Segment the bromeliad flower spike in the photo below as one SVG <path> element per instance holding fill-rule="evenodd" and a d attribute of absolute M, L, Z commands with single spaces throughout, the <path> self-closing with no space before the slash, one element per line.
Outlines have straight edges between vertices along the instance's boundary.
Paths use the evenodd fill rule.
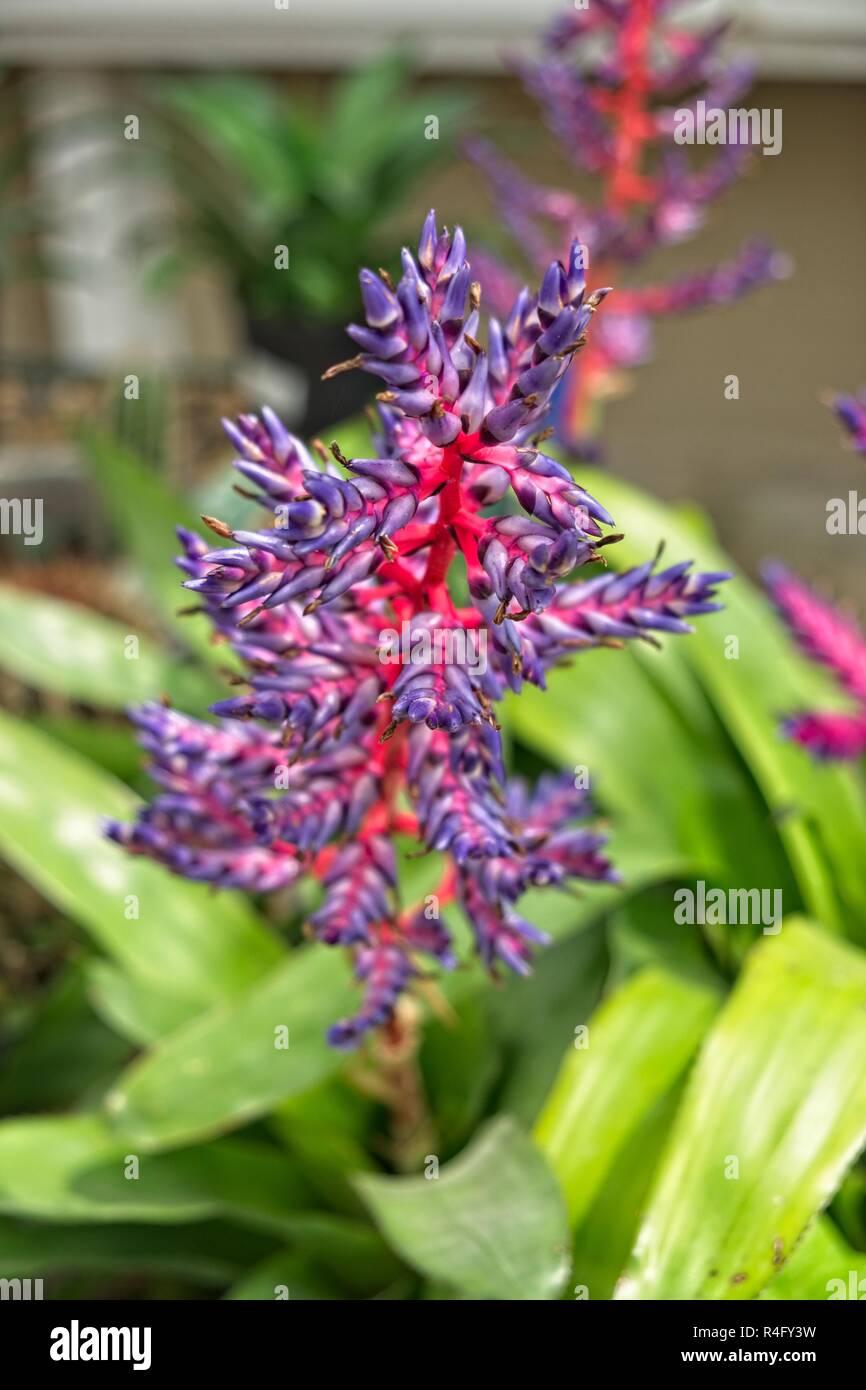
<path fill-rule="evenodd" d="M 805 583 L 779 566 L 771 566 L 764 572 L 767 587 L 782 617 L 807 656 L 829 669 L 842 689 L 857 703 L 853 712 L 802 712 L 787 717 L 782 726 L 785 734 L 818 758 L 832 760 L 857 758 L 866 753 L 866 638 L 854 622 L 839 612 Z"/>
<path fill-rule="evenodd" d="M 450 932 L 434 911 L 399 902 L 395 835 L 412 836 L 423 851 L 442 852 L 447 867 L 435 897 L 441 907 L 457 903 L 471 924 L 481 958 L 494 973 L 500 963 L 523 973 L 543 933 L 520 915 L 518 902 L 527 888 L 615 878 L 601 834 L 586 825 L 592 807 L 570 777 L 544 776 L 533 792 L 505 775 L 495 704 L 526 681 L 544 687 L 546 670 L 583 649 L 689 631 L 687 616 L 715 611 L 714 586 L 725 575 L 693 574 L 688 563 L 658 571 L 655 561 L 621 575 L 604 572 L 582 583 L 575 572 L 600 560 L 613 519 L 536 440 L 554 390 L 584 340 L 607 290 L 586 294 L 581 246 L 548 268 L 537 296 L 521 290 L 505 323 L 491 319 L 481 346 L 479 298 L 461 230 L 439 232 L 432 212 L 423 227 L 417 259 L 405 250 L 400 284 L 366 270 L 360 276 L 366 323 L 348 328 L 361 353 L 347 364 L 382 378 L 374 458 L 346 458 L 337 445 L 309 453 L 268 409 L 226 427 L 239 455 L 235 464 L 274 523 L 258 531 L 236 531 L 208 518 L 224 544 L 214 550 L 192 533 L 181 532 L 186 583 L 245 666 L 247 690 L 214 706 L 219 725 L 198 722 L 160 705 L 134 714 L 160 791 L 134 824 L 109 827 L 117 842 L 195 880 L 258 892 L 279 889 L 309 872 L 325 890 L 310 927 L 320 942 L 353 948 L 363 995 L 357 1015 L 330 1030 L 333 1044 L 351 1048 L 368 1031 L 391 1020 L 399 996 L 421 972 L 425 956 L 453 965 Z M 396 631 L 410 635 L 408 655 L 394 660 Z"/>
<path fill-rule="evenodd" d="M 780 615 L 800 647 L 809 658 L 829 669 L 840 687 L 857 704 L 854 711 L 804 711 L 787 716 L 782 722 L 782 732 L 817 758 L 824 760 L 851 760 L 866 754 L 866 638 L 855 622 L 813 591 L 805 582 L 779 565 L 766 566 L 764 577 L 767 589 Z M 831 394 L 828 402 L 850 437 L 851 446 L 859 452 L 866 452 L 866 391 L 861 389 L 857 394 Z"/>
<path fill-rule="evenodd" d="M 591 204 L 567 189 L 540 186 L 519 173 L 495 148 L 480 139 L 469 142 L 468 153 L 487 176 L 502 219 L 524 256 L 540 269 L 581 229 L 601 284 L 616 266 L 618 294 L 610 312 L 604 315 L 580 364 L 557 394 L 554 416 L 558 438 L 576 454 L 590 458 L 597 453 L 598 418 L 603 400 L 618 391 L 622 372 L 648 360 L 655 318 L 726 303 L 787 272 L 786 260 L 759 241 L 746 242 L 728 262 L 665 283 L 625 288 L 620 282 L 619 266 L 629 272 L 659 247 L 675 245 L 694 235 L 704 224 L 710 205 L 744 173 L 754 151 L 735 141 L 721 147 L 709 162 L 693 168 L 688 151 L 675 140 L 678 114 L 734 106 L 751 84 L 751 68 L 741 61 L 723 64 L 717 50 L 726 25 L 695 32 L 675 23 L 676 0 L 594 0 L 591 4 L 567 10 L 546 35 L 542 60 L 515 65 L 528 93 L 539 102 L 549 127 L 579 172 L 599 179 L 599 197 Z M 486 259 L 477 265 L 487 298 L 496 306 L 513 291 L 512 275 L 499 263 Z"/>

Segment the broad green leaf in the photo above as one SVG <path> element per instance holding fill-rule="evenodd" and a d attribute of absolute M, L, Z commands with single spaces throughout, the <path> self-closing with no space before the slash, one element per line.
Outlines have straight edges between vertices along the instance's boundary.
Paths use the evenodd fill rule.
<path fill-rule="evenodd" d="M 866 955 L 806 923 L 790 920 L 753 950 L 736 987 L 707 1038 L 673 1128 L 620 1296 L 642 1299 L 739 1299 L 755 1297 L 790 1255 L 808 1222 L 828 1201 L 866 1139 Z"/>
<path fill-rule="evenodd" d="M 199 673 L 169 661 L 153 638 L 75 603 L 27 592 L 8 584 L 0 584 L 0 668 L 29 686 L 102 708 L 121 709 L 138 702 L 155 699 L 165 692 L 180 703 L 202 708 L 213 698 Z"/>
<path fill-rule="evenodd" d="M 575 1019 L 575 1025 L 588 1024 L 588 1032 L 575 1037 L 535 1128 L 535 1137 L 563 1187 L 573 1228 L 582 1219 L 625 1142 L 685 1071 L 719 1002 L 715 990 L 653 968 L 634 976 L 607 999 L 590 1019 Z"/>
<path fill-rule="evenodd" d="M 351 1184 L 353 1173 L 376 1170 L 376 1163 L 366 1148 L 376 1120 L 376 1103 L 353 1087 L 346 1086 L 336 1074 L 305 1093 L 281 1103 L 269 1117 L 268 1124 L 300 1166 L 304 1175 L 329 1208 L 356 1215 L 364 1209 Z"/>
<path fill-rule="evenodd" d="M 140 1276 L 173 1275 L 187 1281 L 220 1288 L 240 1278 L 245 1269 L 266 1254 L 272 1238 L 219 1222 L 188 1223 L 181 1227 L 144 1226 L 140 1224 L 76 1225 L 24 1224 L 0 1218 L 0 1276 L 7 1278 L 41 1278 L 62 1273 L 91 1273 Z"/>
<path fill-rule="evenodd" d="M 443 1166 L 437 1179 L 360 1176 L 357 1185 L 388 1241 L 408 1263 L 432 1280 L 443 1280 L 462 1293 L 480 1299 L 536 1300 L 557 1297 L 567 1270 L 567 1224 L 563 1201 L 554 1179 L 538 1150 L 510 1118 L 502 1117 L 484 1128 L 460 1156 Z"/>
<path fill-rule="evenodd" d="M 805 1233 L 788 1261 L 759 1294 L 760 1299 L 795 1301 L 800 1300 L 866 1300 L 866 1253 L 849 1246 L 832 1221 L 822 1216 Z"/>
<path fill-rule="evenodd" d="M 502 1066 L 501 1048 L 497 1044 L 491 1025 L 489 1001 L 493 991 L 479 991 L 462 1000 L 458 1008 L 443 1019 L 431 1018 L 424 1031 L 419 1057 L 424 1089 L 437 1137 L 437 1150 L 448 1157 L 464 1144 L 476 1125 Z"/>
<path fill-rule="evenodd" d="M 609 852 L 623 880 L 620 884 L 589 883 L 572 893 L 549 888 L 531 890 L 519 900 L 520 914 L 546 931 L 555 943 L 585 931 L 632 895 L 659 881 L 680 881 L 695 870 L 683 854 L 660 849 L 633 823 L 613 826 Z M 442 974 L 437 982 L 447 1000 L 456 1006 L 464 999 L 489 986 L 489 979 L 475 956 L 471 934 L 460 921 L 459 914 L 446 912 L 449 927 L 454 929 L 458 957 L 470 963 L 470 968 Z"/>
<path fill-rule="evenodd" d="M 203 1015 L 161 1041 L 126 1073 L 107 1098 L 106 1107 L 116 1126 L 134 1142 L 146 1148 L 168 1147 L 220 1133 L 267 1113 L 280 1101 L 303 1092 L 338 1069 L 343 1057 L 324 1040 L 328 1025 L 351 1010 L 355 997 L 346 960 L 339 954 L 320 947 L 295 951 L 285 962 L 237 998 Z M 288 1030 L 288 1047 L 278 1046 L 283 1028 Z"/>
<path fill-rule="evenodd" d="M 100 429 L 87 427 L 80 434 L 84 460 L 113 528 L 146 584 L 163 622 L 185 646 L 214 667 L 231 665 L 231 655 L 225 645 L 213 646 L 209 625 L 202 616 L 178 617 L 179 610 L 190 607 L 190 596 L 182 587 L 182 576 L 174 561 L 180 549 L 175 527 L 182 526 L 201 534 L 204 524 L 186 502 L 175 496 L 155 472 L 147 468 L 132 451 Z"/>
<path fill-rule="evenodd" d="M 123 781 L 144 786 L 147 780 L 142 769 L 142 751 L 135 738 L 132 727 L 127 720 L 110 721 L 103 715 L 96 718 L 88 718 L 71 715 L 39 715 L 29 721 L 32 727 Z"/>
<path fill-rule="evenodd" d="M 576 1229 L 572 1252 L 572 1271 L 565 1297 L 595 1301 L 610 1299 L 633 1246 L 656 1167 L 682 1094 L 683 1083 L 679 1082 L 653 1108 L 634 1130 L 618 1153 Z"/>
<path fill-rule="evenodd" d="M 140 982 L 147 982 L 194 1014 L 208 1004 L 241 991 L 281 959 L 281 948 L 238 895 L 211 896 L 206 888 L 171 877 L 164 869 L 142 858 L 129 856 L 105 838 L 101 826 L 106 818 L 131 819 L 138 802 L 129 789 L 42 734 L 0 712 L 0 854 L 58 908 L 80 923 L 101 947 Z"/>
<path fill-rule="evenodd" d="M 781 739 L 778 726 L 780 713 L 822 704 L 831 688 L 827 677 L 799 656 L 767 603 L 741 575 L 724 586 L 725 612 L 698 619 L 695 633 L 683 641 L 683 654 L 698 676 L 761 789 L 765 801 L 775 817 L 807 907 L 828 929 L 839 923 L 837 892 L 857 923 L 866 920 L 866 805 L 862 785 L 849 768 L 814 764 L 803 751 Z M 698 568 L 713 571 L 733 568 L 728 557 L 684 518 L 607 473 L 581 469 L 581 482 L 592 491 L 596 487 L 627 536 L 618 549 L 617 565 L 641 562 L 663 538 L 671 560 L 693 558 Z M 726 638 L 735 636 L 739 646 L 735 660 L 726 655 Z"/>
<path fill-rule="evenodd" d="M 608 964 L 604 924 L 598 923 L 593 927 L 537 953 L 531 977 L 510 977 L 500 990 L 490 992 L 489 1002 L 494 1024 L 494 1033 L 503 1049 L 505 1074 L 499 1097 L 499 1107 L 530 1125 L 535 1120 L 554 1080 L 565 1052 L 573 1043 L 575 1026 L 588 1018 L 600 997 Z"/>
<path fill-rule="evenodd" d="M 140 1045 L 148 1045 L 178 1028 L 190 1018 L 189 1000 L 156 989 L 152 982 L 143 982 L 109 960 L 97 958 L 87 964 L 88 993 L 93 1007 L 101 1019 L 123 1038 Z"/>
<path fill-rule="evenodd" d="M 518 739 L 565 771 L 584 768 L 595 800 L 612 818 L 615 831 L 634 831 L 659 857 L 680 853 L 708 875 L 722 875 L 731 865 L 753 877 L 770 871 L 775 834 L 759 795 L 706 702 L 700 700 L 694 677 L 681 667 L 673 692 L 674 642 L 691 642 L 692 636 L 669 640 L 664 651 L 651 653 L 644 659 L 636 651 L 592 650 L 577 655 L 569 668 L 552 671 L 545 692 L 530 686 L 508 700 L 504 719 Z"/>
<path fill-rule="evenodd" d="M 0 1211 L 16 1216 L 55 1221 L 175 1223 L 222 1217 L 285 1235 L 290 1232 L 298 1210 L 308 1199 L 308 1191 L 294 1163 L 276 1149 L 246 1140 L 229 1140 L 163 1155 L 146 1155 L 131 1147 L 127 1139 L 113 1132 L 101 1116 L 96 1113 L 10 1120 L 0 1123 Z M 130 1158 L 138 1158 L 138 1177 L 128 1176 Z"/>

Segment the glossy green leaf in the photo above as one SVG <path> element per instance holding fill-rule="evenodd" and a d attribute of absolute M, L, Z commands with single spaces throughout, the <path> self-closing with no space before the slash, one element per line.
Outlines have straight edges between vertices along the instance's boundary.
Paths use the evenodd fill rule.
<path fill-rule="evenodd" d="M 682 1080 L 671 1089 L 637 1125 L 621 1148 L 577 1226 L 572 1251 L 572 1270 L 566 1295 L 578 1300 L 603 1301 L 611 1299 L 619 1278 L 633 1247 L 655 1171 L 682 1094 Z"/>
<path fill-rule="evenodd" d="M 123 781 L 144 786 L 146 781 L 142 766 L 142 751 L 135 738 L 133 727 L 125 718 L 110 721 L 103 716 L 88 718 L 73 715 L 39 715 L 29 721 L 32 727 Z"/>
<path fill-rule="evenodd" d="M 753 950 L 737 985 L 706 1040 L 675 1123 L 620 1295 L 642 1299 L 739 1299 L 755 1297 L 788 1258 L 810 1219 L 827 1203 L 866 1139 L 866 955 L 814 927 L 792 919 Z"/>
<path fill-rule="evenodd" d="M 128 856 L 103 836 L 102 825 L 106 818 L 130 819 L 138 803 L 130 790 L 60 745 L 5 714 L 0 714 L 0 853 L 47 898 L 86 929 L 101 947 L 139 981 L 147 982 L 193 1014 L 206 1005 L 239 992 L 282 958 L 280 948 L 239 895 L 212 896 L 206 888 L 171 877 L 164 869 L 139 857 Z"/>
<path fill-rule="evenodd" d="M 159 698 L 164 692 L 188 708 L 202 709 L 217 696 L 197 672 L 169 660 L 154 638 L 79 605 L 0 583 L 0 668 L 29 686 L 101 708 L 124 710 L 128 705 Z"/>
<path fill-rule="evenodd" d="M 715 990 L 653 968 L 636 975 L 610 996 L 590 1019 L 575 1019 L 575 1027 L 586 1024 L 589 1032 L 575 1036 L 535 1128 L 535 1137 L 563 1187 L 573 1228 L 582 1219 L 625 1142 L 685 1071 L 719 1002 Z"/>
<path fill-rule="evenodd" d="M 290 1232 L 297 1210 L 308 1200 L 308 1190 L 293 1163 L 278 1150 L 246 1140 L 229 1140 L 163 1155 L 147 1155 L 131 1146 L 127 1138 L 114 1133 L 99 1114 L 87 1114 L 8 1120 L 0 1123 L 0 1210 L 10 1215 L 53 1221 L 126 1222 L 188 1222 L 223 1217 L 282 1234 Z M 138 1177 L 128 1176 L 130 1158 L 138 1158 Z"/>
<path fill-rule="evenodd" d="M 828 928 L 839 923 L 838 895 L 859 923 L 866 919 L 866 880 L 861 867 L 866 859 L 866 805 L 862 785 L 851 770 L 840 766 L 816 765 L 803 751 L 781 739 L 778 726 L 780 713 L 824 703 L 831 688 L 826 676 L 799 656 L 768 604 L 742 575 L 724 586 L 724 612 L 699 619 L 694 635 L 682 641 L 683 656 L 695 671 L 761 789 L 791 861 L 807 908 Z M 644 560 L 664 538 L 671 560 L 693 557 L 698 568 L 712 571 L 733 569 L 728 557 L 683 517 L 607 473 L 584 469 L 580 479 L 592 492 L 596 487 L 627 536 L 618 549 L 617 564 L 629 565 Z M 731 635 L 738 640 L 736 660 L 726 656 L 726 639 Z"/>
<path fill-rule="evenodd" d="M 552 671 L 546 691 L 528 687 L 508 700 L 504 720 L 520 740 L 565 772 L 584 767 L 594 799 L 611 816 L 615 834 L 631 834 L 660 859 L 679 853 L 707 875 L 721 875 L 733 866 L 757 886 L 775 887 L 780 881 L 773 864 L 781 859 L 776 832 L 768 820 L 765 806 L 690 672 L 683 667 L 672 638 L 661 653 L 596 649 L 577 655 L 569 668 Z M 694 638 L 675 639 L 682 645 Z"/>
<path fill-rule="evenodd" d="M 790 1258 L 759 1295 L 760 1299 L 793 1301 L 800 1300 L 825 1301 L 866 1300 L 866 1253 L 849 1245 L 830 1219 L 821 1216 L 804 1234 Z"/>
<path fill-rule="evenodd" d="M 210 625 L 201 616 L 179 617 L 179 610 L 190 607 L 191 597 L 182 587 L 182 576 L 174 562 L 180 548 L 175 530 L 180 525 L 201 534 L 204 528 L 199 516 L 128 448 L 98 428 L 87 427 L 81 432 L 82 455 L 109 519 L 126 552 L 140 574 L 164 624 L 188 648 L 214 667 L 231 664 L 231 654 L 224 645 L 213 646 Z"/>
<path fill-rule="evenodd" d="M 99 1017 L 122 1037 L 136 1044 L 148 1045 L 178 1028 L 189 1019 L 191 1012 L 188 999 L 157 990 L 151 981 L 142 981 L 109 960 L 97 958 L 87 964 L 88 992 L 92 1005 Z"/>
<path fill-rule="evenodd" d="M 557 1184 L 539 1151 L 511 1119 L 503 1117 L 484 1128 L 460 1156 L 443 1166 L 437 1178 L 395 1178 L 360 1176 L 357 1185 L 388 1241 L 408 1263 L 432 1280 L 443 1280 L 462 1293 L 480 1299 L 538 1300 L 557 1297 L 567 1271 L 567 1228 L 565 1208 Z"/>
<path fill-rule="evenodd" d="M 465 1143 L 479 1120 L 502 1065 L 501 1050 L 494 1036 L 490 1015 L 490 991 L 479 991 L 460 1001 L 459 1006 L 445 1018 L 430 1018 L 424 1031 L 419 1057 L 425 1095 L 437 1136 L 437 1148 L 448 1157 Z"/>
<path fill-rule="evenodd" d="M 219 1222 L 190 1223 L 178 1228 L 134 1224 L 78 1225 L 24 1224 L 0 1218 L 0 1275 L 5 1278 L 41 1278 L 62 1273 L 149 1276 L 170 1275 L 199 1284 L 220 1288 L 240 1278 L 247 1266 L 264 1257 L 272 1238 Z"/>
<path fill-rule="evenodd" d="M 504 1079 L 499 1096 L 499 1107 L 530 1125 L 535 1120 L 556 1076 L 564 1054 L 574 1041 L 574 1027 L 588 1018 L 598 1002 L 608 965 L 604 923 L 599 923 L 538 953 L 531 976 L 507 978 L 501 989 L 489 992 L 489 1006 L 493 1018 L 494 1034 L 504 1052 Z"/>
<path fill-rule="evenodd" d="M 343 1056 L 325 1042 L 327 1026 L 351 1010 L 355 999 L 347 963 L 338 953 L 318 948 L 297 950 L 277 968 L 236 999 L 206 1013 L 161 1041 L 126 1073 L 105 1101 L 114 1123 L 135 1142 L 147 1148 L 171 1146 L 220 1133 L 267 1113 L 280 1101 L 303 1092 L 337 1070 Z M 277 1046 L 281 1029 L 288 1029 L 288 1047 Z"/>
<path fill-rule="evenodd" d="M 350 1184 L 351 1174 L 376 1169 L 377 1165 L 366 1146 L 376 1119 L 376 1104 L 372 1098 L 345 1084 L 338 1073 L 313 1088 L 282 1102 L 269 1116 L 268 1125 L 298 1162 L 306 1178 L 329 1208 L 356 1215 L 363 1210 L 359 1197 Z"/>

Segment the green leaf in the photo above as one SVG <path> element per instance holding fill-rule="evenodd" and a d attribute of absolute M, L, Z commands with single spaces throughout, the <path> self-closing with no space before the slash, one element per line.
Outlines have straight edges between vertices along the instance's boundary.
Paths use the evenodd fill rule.
<path fill-rule="evenodd" d="M 129 789 L 38 732 L 0 712 L 0 854 L 58 908 L 80 923 L 106 952 L 134 976 L 193 1013 L 218 1000 L 241 991 L 282 957 L 280 948 L 239 895 L 211 896 L 206 888 L 171 877 L 164 869 L 142 858 L 129 856 L 105 838 L 102 827 L 105 819 L 130 820 L 138 802 Z M 138 918 L 125 916 L 132 898 L 137 899 Z"/>
<path fill-rule="evenodd" d="M 203 1015 L 158 1043 L 151 1052 L 134 1064 L 108 1096 L 105 1104 L 115 1124 L 132 1141 L 146 1148 L 167 1147 L 220 1133 L 267 1113 L 280 1101 L 303 1092 L 338 1069 L 343 1057 L 324 1041 L 328 1026 L 351 1008 L 353 996 L 347 963 L 339 954 L 319 948 L 297 950 L 282 964 L 239 997 Z M 288 1048 L 277 1047 L 276 1028 L 288 1028 Z"/>
<path fill-rule="evenodd" d="M 114 530 L 144 581 L 163 622 L 185 646 L 214 667 L 230 664 L 230 654 L 224 645 L 215 647 L 210 640 L 210 626 L 200 617 L 178 617 L 178 610 L 190 606 L 189 596 L 182 587 L 182 577 L 174 562 L 180 548 L 176 533 L 178 525 L 201 533 L 202 524 L 199 516 L 181 499 L 174 495 L 155 472 L 145 466 L 135 453 L 101 429 L 83 427 L 80 437 L 84 461 Z"/>
<path fill-rule="evenodd" d="M 808 910 L 829 929 L 840 923 L 837 893 L 857 924 L 866 920 L 866 801 L 861 783 L 849 768 L 815 764 L 804 752 L 781 738 L 778 727 L 780 713 L 821 704 L 831 687 L 827 676 L 801 659 L 768 604 L 742 576 L 723 586 L 724 613 L 699 618 L 694 635 L 681 640 L 684 656 L 698 676 L 756 780 L 777 824 Z M 671 560 L 693 557 L 697 568 L 713 571 L 734 569 L 728 557 L 680 514 L 671 511 L 611 475 L 582 468 L 581 480 L 591 491 L 595 486 L 628 536 L 617 548 L 617 564 L 629 565 L 645 560 L 662 538 L 667 541 Z M 729 634 L 738 640 L 738 656 L 729 660 L 725 645 Z"/>
<path fill-rule="evenodd" d="M 24 1224 L 0 1219 L 0 1270 L 5 1278 L 43 1277 L 65 1273 L 89 1273 L 146 1276 L 171 1275 L 199 1284 L 222 1287 L 241 1277 L 245 1268 L 262 1257 L 272 1242 L 267 1237 L 218 1222 L 189 1223 L 180 1228 L 132 1224 L 92 1225 L 72 1225 Z"/>
<path fill-rule="evenodd" d="M 503 1117 L 486 1126 L 461 1155 L 443 1167 L 437 1179 L 360 1176 L 356 1183 L 388 1241 L 411 1265 L 433 1280 L 443 1280 L 463 1294 L 480 1299 L 538 1300 L 557 1297 L 567 1270 L 567 1229 L 565 1209 L 555 1181 L 538 1150 L 510 1118 Z"/>
<path fill-rule="evenodd" d="M 104 717 L 88 718 L 71 715 L 41 715 L 29 720 L 31 726 L 119 779 L 129 783 L 143 781 L 142 752 L 136 741 L 131 727 L 126 721 L 110 722 Z"/>
<path fill-rule="evenodd" d="M 664 651 L 642 656 L 635 651 L 593 650 L 577 655 L 570 668 L 553 671 L 545 692 L 529 686 L 508 700 L 504 720 L 520 740 L 564 771 L 585 767 L 594 799 L 611 816 L 616 834 L 629 833 L 660 858 L 679 854 L 707 876 L 720 876 L 732 868 L 758 886 L 779 886 L 778 862 L 784 863 L 767 811 L 725 734 L 671 641 Z M 692 642 L 694 637 L 681 637 L 680 644 Z"/>
<path fill-rule="evenodd" d="M 351 1175 L 359 1171 L 374 1170 L 376 1165 L 366 1146 L 374 1121 L 375 1104 L 372 1099 L 345 1085 L 337 1074 L 297 1097 L 282 1102 L 269 1117 L 268 1125 L 300 1165 L 307 1179 L 328 1207 L 356 1215 L 363 1209 L 360 1200 L 350 1184 Z"/>
<path fill-rule="evenodd" d="M 739 1299 L 755 1297 L 788 1258 L 809 1220 L 827 1203 L 866 1139 L 866 955 L 808 924 L 788 920 L 778 936 L 767 938 L 751 952 L 738 984 L 706 1040 L 675 1123 L 620 1295 L 642 1299 Z"/>
<path fill-rule="evenodd" d="M 682 1094 L 681 1081 L 660 1100 L 638 1124 L 619 1151 L 576 1229 L 572 1253 L 572 1273 L 570 1283 L 574 1297 L 597 1301 L 610 1299 L 633 1246 L 656 1167 Z"/>
<path fill-rule="evenodd" d="M 489 999 L 496 1036 L 505 1051 L 506 1074 L 499 1097 L 499 1107 L 530 1125 L 534 1120 L 556 1076 L 564 1054 L 574 1041 L 574 1026 L 588 1018 L 600 997 L 608 962 L 603 922 L 538 953 L 530 978 L 510 977 L 500 990 L 490 992 Z"/>
<path fill-rule="evenodd" d="M 588 1033 L 580 1036 L 567 1056 L 535 1128 L 535 1137 L 563 1187 L 572 1227 L 582 1219 L 624 1143 L 681 1076 L 695 1052 L 719 1000 L 714 990 L 652 968 L 635 976 L 611 995 L 588 1022 Z M 575 1018 L 575 1026 L 588 1021 Z"/>
<path fill-rule="evenodd" d="M 227 1300 L 284 1301 L 322 1301 L 339 1299 L 341 1295 L 339 1284 L 322 1273 L 308 1256 L 287 1248 L 269 1256 L 244 1274 L 226 1295 Z"/>
<path fill-rule="evenodd" d="M 127 1139 L 113 1132 L 98 1113 L 8 1120 L 0 1123 L 0 1211 L 16 1216 L 52 1221 L 173 1223 L 225 1218 L 285 1236 L 292 1231 L 298 1208 L 308 1201 L 308 1191 L 295 1165 L 276 1149 L 246 1140 L 227 1140 L 166 1155 L 146 1155 L 130 1148 Z M 139 1177 L 128 1177 L 130 1156 L 139 1158 Z"/>
<path fill-rule="evenodd" d="M 136 1044 L 147 1045 L 178 1028 L 190 1018 L 189 1000 L 156 990 L 151 982 L 143 982 L 109 961 L 99 958 L 89 962 L 87 967 L 88 989 L 90 1000 L 99 1017 L 119 1035 Z"/>
<path fill-rule="evenodd" d="M 183 706 L 203 709 L 218 696 L 199 673 L 169 660 L 154 639 L 72 602 L 27 592 L 10 585 L 0 584 L 0 667 L 28 686 L 101 708 L 122 709 L 131 704 L 157 698 L 164 692 Z"/>
<path fill-rule="evenodd" d="M 422 1071 L 424 1090 L 435 1124 L 439 1145 L 446 1155 L 461 1147 L 475 1127 L 501 1066 L 500 1050 L 493 1036 L 488 1003 L 490 992 L 479 991 L 463 1000 L 453 1015 L 445 1020 L 431 1018 L 424 1031 L 419 1059 Z"/>
<path fill-rule="evenodd" d="M 285 217 L 297 209 L 302 192 L 297 171 L 280 140 L 280 118 L 279 103 L 272 85 L 253 76 L 227 75 L 191 77 L 187 75 L 180 81 L 161 82 L 156 90 L 164 106 L 197 142 L 225 165 L 225 172 L 236 181 L 240 190 L 246 190 L 268 208 L 279 207 Z"/>
<path fill-rule="evenodd" d="M 866 1253 L 850 1247 L 831 1220 L 822 1216 L 808 1230 L 798 1244 L 789 1261 L 761 1292 L 759 1298 L 763 1300 L 807 1300 L 816 1301 L 848 1299 L 866 1300 Z"/>

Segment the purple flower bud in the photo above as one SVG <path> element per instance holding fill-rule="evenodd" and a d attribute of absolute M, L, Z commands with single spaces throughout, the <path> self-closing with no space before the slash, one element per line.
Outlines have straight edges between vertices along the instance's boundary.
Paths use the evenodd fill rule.
<path fill-rule="evenodd" d="M 359 278 L 366 319 L 371 327 L 383 331 L 400 320 L 401 314 L 400 307 L 395 295 L 376 274 L 366 269 L 360 272 Z"/>

